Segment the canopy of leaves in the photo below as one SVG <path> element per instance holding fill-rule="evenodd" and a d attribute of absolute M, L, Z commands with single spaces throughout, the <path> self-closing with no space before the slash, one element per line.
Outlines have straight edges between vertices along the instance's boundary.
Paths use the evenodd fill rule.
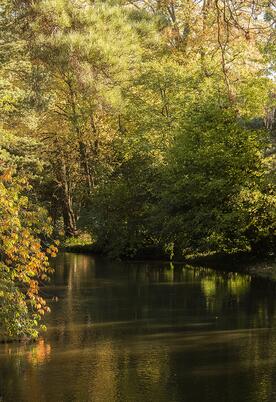
<path fill-rule="evenodd" d="M 249 250 L 273 245 L 275 236 L 275 6 L 269 1 L 195 0 L 114 0 L 110 1 L 70 0 L 0 0 L 0 106 L 1 124 L 0 128 L 1 200 L 1 288 L 3 335 L 25 335 L 36 334 L 38 319 L 45 305 L 39 295 L 39 281 L 47 278 L 49 269 L 42 239 L 49 236 L 46 213 L 51 217 L 55 233 L 61 237 L 74 237 L 84 230 L 90 232 L 101 250 L 112 255 L 134 255 L 137 251 L 153 246 L 183 255 L 188 253 Z M 10 305 L 15 294 L 18 303 Z M 12 178 L 4 172 L 15 171 Z"/>

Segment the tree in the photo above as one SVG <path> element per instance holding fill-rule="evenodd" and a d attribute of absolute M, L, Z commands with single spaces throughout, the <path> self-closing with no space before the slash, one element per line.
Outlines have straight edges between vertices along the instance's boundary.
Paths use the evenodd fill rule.
<path fill-rule="evenodd" d="M 163 205 L 170 202 L 170 190 L 176 194 L 174 211 L 182 205 L 181 191 L 174 188 L 173 181 L 178 183 L 179 189 L 189 187 L 189 209 L 198 203 L 197 179 L 207 195 L 210 189 L 204 179 L 210 160 L 215 164 L 211 168 L 232 166 L 228 187 L 222 183 L 219 172 L 213 174 L 214 191 L 217 184 L 217 196 L 211 199 L 220 206 L 235 193 L 235 199 L 229 218 L 240 235 L 235 247 L 247 248 L 260 237 L 271 236 L 271 226 L 265 222 L 272 217 L 274 191 L 272 173 L 273 169 L 271 140 L 263 141 L 260 128 L 264 128 L 264 119 L 273 102 L 273 64 L 274 46 L 270 43 L 275 34 L 273 22 L 275 11 L 272 5 L 265 1 L 183 0 L 179 1 L 130 1 L 35 0 L 2 0 L 0 19 L 3 30 L 1 34 L 6 43 L 0 55 L 2 84 L 3 126 L 2 156 L 35 185 L 28 195 L 30 200 L 47 208 L 59 233 L 61 219 L 65 237 L 74 236 L 87 227 L 106 250 L 131 251 L 149 244 L 160 245 L 187 242 L 188 247 L 205 248 L 192 237 L 183 240 L 195 223 L 193 214 L 188 214 L 184 208 L 177 218 L 179 224 L 184 219 L 183 227 L 174 232 L 172 211 Z M 220 222 L 221 243 L 208 239 L 210 248 L 226 247 L 226 230 Z M 253 162 L 245 178 L 241 166 Z M 244 154 L 234 155 L 235 146 L 244 148 Z M 198 170 L 195 174 L 187 168 L 187 161 Z M 258 224 L 251 226 L 254 207 Z M 197 141 L 204 134 L 207 146 Z M 248 204 L 249 193 L 255 207 Z M 234 205 L 237 219 L 234 224 Z"/>
<path fill-rule="evenodd" d="M 173 242 L 178 250 L 185 253 L 219 251 L 225 251 L 230 252 L 242 250 L 249 250 L 264 237 L 268 238 L 275 236 L 275 188 L 269 179 L 269 170 L 264 158 L 265 143 L 267 139 L 263 131 L 255 131 L 246 127 L 246 123 L 237 117 L 236 112 L 226 103 L 224 107 L 220 107 L 209 99 L 207 104 L 195 105 L 190 112 L 190 118 L 186 117 L 180 130 L 176 142 L 171 150 L 165 171 L 167 181 L 162 198 L 164 223 L 163 230 L 164 235 L 168 242 Z"/>
<path fill-rule="evenodd" d="M 0 253 L 1 257 L 0 262 L 0 335 L 2 339 L 17 338 L 35 338 L 38 334 L 38 330 L 42 328 L 40 324 L 41 317 L 49 310 L 44 299 L 40 296 L 39 286 L 48 279 L 51 272 L 47 255 L 55 255 L 57 250 L 55 246 L 50 246 L 45 250 L 43 243 L 51 233 L 51 226 L 45 210 L 32 205 L 24 193 L 26 186 L 25 180 L 13 179 L 9 171 L 4 171 L 0 178 L 0 196 L 1 200 L 0 213 Z"/>

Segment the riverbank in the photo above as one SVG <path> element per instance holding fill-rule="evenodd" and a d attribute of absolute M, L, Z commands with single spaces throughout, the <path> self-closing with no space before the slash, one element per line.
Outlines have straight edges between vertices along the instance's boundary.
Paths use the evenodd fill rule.
<path fill-rule="evenodd" d="M 121 258 L 125 261 L 152 261 L 169 262 L 175 264 L 184 264 L 209 268 L 220 271 L 228 271 L 248 274 L 276 281 L 276 255 L 272 252 L 265 254 L 258 255 L 248 252 L 241 252 L 234 254 L 228 254 L 224 253 L 208 255 L 199 255 L 185 258 L 176 256 L 170 259 L 169 255 L 159 249 L 148 247 L 148 248 L 141 250 L 131 258 Z M 81 253 L 99 255 L 103 256 L 102 252 L 94 242 L 93 244 L 77 244 L 62 247 L 62 251 L 76 253 Z"/>
<path fill-rule="evenodd" d="M 212 256 L 208 256 L 196 257 L 189 260 L 189 264 L 196 266 L 196 265 L 211 268 L 215 270 L 224 271 L 230 271 L 240 273 L 245 273 L 254 276 L 260 277 L 274 281 L 276 281 L 276 258 L 275 254 L 260 255 L 256 255 L 252 253 L 238 253 L 233 255 L 221 254 L 217 254 Z"/>

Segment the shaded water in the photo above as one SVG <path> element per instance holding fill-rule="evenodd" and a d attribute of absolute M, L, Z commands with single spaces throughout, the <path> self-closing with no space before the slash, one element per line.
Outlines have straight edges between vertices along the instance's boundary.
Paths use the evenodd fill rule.
<path fill-rule="evenodd" d="M 0 345 L 0 402 L 89 402 L 225 402 L 276 402 L 276 292 L 274 284 L 244 275 L 217 272 L 210 270 L 177 266 L 173 269 L 168 264 L 146 263 L 133 264 L 108 262 L 85 255 L 62 254 L 55 260 L 56 270 L 51 286 L 43 290 L 53 311 L 48 317 L 48 330 L 36 344 L 26 345 L 14 344 Z M 59 301 L 51 300 L 58 295 Z"/>

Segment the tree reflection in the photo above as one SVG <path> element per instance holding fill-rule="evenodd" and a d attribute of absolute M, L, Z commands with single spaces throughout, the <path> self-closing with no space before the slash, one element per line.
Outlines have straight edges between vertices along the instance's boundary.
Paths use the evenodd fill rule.
<path fill-rule="evenodd" d="M 184 400 L 197 401 L 271 402 L 276 390 L 273 374 L 276 368 L 276 339 L 275 288 L 248 276 L 230 273 L 219 273 L 210 269 L 166 264 L 125 264 L 93 259 L 88 256 L 66 254 L 59 257 L 55 278 L 56 288 L 48 287 L 49 297 L 56 295 L 60 301 L 52 303 L 52 313 L 49 317 L 48 332 L 34 345 L 2 345 L 0 349 L 0 389 L 5 401 L 35 402 L 40 401 L 86 401 L 101 402 L 142 401 L 179 402 Z"/>

